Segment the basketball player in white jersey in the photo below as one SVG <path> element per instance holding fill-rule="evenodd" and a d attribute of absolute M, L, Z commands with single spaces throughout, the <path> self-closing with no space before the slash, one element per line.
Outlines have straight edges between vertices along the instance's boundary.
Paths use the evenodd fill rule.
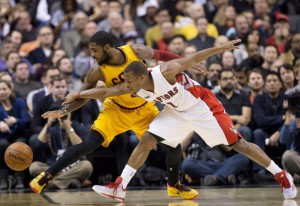
<path fill-rule="evenodd" d="M 153 101 L 165 104 L 164 108 L 152 122 L 136 148 L 132 153 L 130 158 L 121 175 L 114 183 L 104 186 L 97 185 L 93 186 L 94 191 L 104 196 L 110 197 L 122 201 L 125 199 L 126 191 L 126 187 L 138 168 L 143 165 L 151 149 L 159 142 L 175 147 L 193 132 L 197 132 L 210 147 L 221 144 L 229 145 L 236 151 L 246 155 L 252 160 L 263 166 L 275 176 L 275 180 L 281 185 L 284 198 L 293 198 L 297 195 L 297 190 L 293 182 L 292 176 L 287 172 L 278 167 L 257 145 L 245 141 L 234 127 L 233 123 L 221 104 L 210 90 L 202 87 L 183 72 L 190 67 L 202 61 L 207 54 L 202 52 L 208 52 L 212 55 L 221 51 L 239 48 L 235 44 L 241 40 L 234 40 L 219 47 L 210 48 L 205 51 L 200 51 L 188 57 L 174 60 L 168 62 L 147 70 L 144 64 L 139 62 L 133 62 L 124 70 L 124 77 L 127 87 L 133 95 L 137 95 L 148 101 Z M 151 138 L 150 144 L 145 144 L 143 139 Z"/>

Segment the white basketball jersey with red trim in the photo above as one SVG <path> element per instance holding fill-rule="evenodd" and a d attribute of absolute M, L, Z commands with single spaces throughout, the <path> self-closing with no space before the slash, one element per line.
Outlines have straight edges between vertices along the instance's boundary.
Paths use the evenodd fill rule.
<path fill-rule="evenodd" d="M 152 101 L 163 104 L 179 111 L 183 111 L 191 108 L 196 105 L 202 92 L 201 91 L 201 86 L 196 81 L 192 80 L 189 76 L 184 73 L 178 74 L 177 81 L 174 85 L 171 85 L 165 78 L 162 74 L 160 70 L 160 66 L 159 65 L 155 67 L 148 70 L 152 76 L 154 84 L 154 92 L 147 91 L 142 89 L 137 92 L 137 95 L 143 98 L 148 101 Z"/>

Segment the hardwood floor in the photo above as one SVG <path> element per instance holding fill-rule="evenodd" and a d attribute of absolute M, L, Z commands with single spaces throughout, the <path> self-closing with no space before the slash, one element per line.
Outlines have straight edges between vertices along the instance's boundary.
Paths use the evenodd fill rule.
<path fill-rule="evenodd" d="M 31 192 L 26 192 L 14 191 L 10 193 L 0 193 L 0 206 L 38 206 L 49 205 L 96 206 L 178 206 L 240 206 L 252 206 L 256 205 L 261 206 L 295 206 L 300 205 L 300 196 L 292 200 L 285 200 L 280 192 L 279 186 L 267 186 L 265 187 L 237 188 L 206 188 L 202 187 L 198 189 L 199 197 L 194 200 L 182 200 L 179 198 L 174 198 L 168 197 L 165 189 L 153 190 L 128 190 L 125 202 L 121 203 L 115 200 L 101 196 L 89 189 L 83 190 L 62 190 L 51 192 L 45 192 L 41 195 L 35 194 Z"/>

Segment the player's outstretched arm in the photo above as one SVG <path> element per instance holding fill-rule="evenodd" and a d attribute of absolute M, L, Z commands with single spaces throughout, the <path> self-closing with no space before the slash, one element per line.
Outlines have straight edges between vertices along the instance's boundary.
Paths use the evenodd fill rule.
<path fill-rule="evenodd" d="M 164 76 L 168 79 L 168 78 L 172 79 L 176 75 L 182 72 L 206 59 L 211 56 L 223 51 L 229 50 L 238 49 L 239 47 L 235 45 L 241 41 L 240 39 L 236 39 L 228 42 L 223 45 L 218 47 L 214 47 L 202 50 L 198 52 L 187 57 L 174 60 L 162 64 L 161 70 Z"/>
<path fill-rule="evenodd" d="M 144 45 L 140 44 L 133 44 L 132 47 L 135 52 L 140 59 L 152 59 L 166 62 L 171 60 L 180 58 L 182 57 L 178 55 L 171 52 L 159 50 L 156 50 Z"/>
<path fill-rule="evenodd" d="M 59 118 L 64 116 L 68 113 L 70 113 L 76 110 L 84 105 L 88 100 L 89 99 L 76 99 L 76 100 L 69 104 L 65 104 L 60 110 L 49 111 L 43 114 L 42 117 L 45 118 L 50 118 L 48 117 L 55 118 Z M 99 79 L 100 80 L 104 80 L 102 73 L 100 72 L 99 65 L 96 63 L 95 63 L 92 68 L 89 69 L 84 82 L 82 86 L 81 90 L 85 90 L 90 89 L 95 87 Z"/>
<path fill-rule="evenodd" d="M 104 99 L 108 97 L 121 95 L 124 94 L 130 93 L 128 89 L 125 85 L 124 83 L 111 87 L 107 88 L 94 88 L 78 92 L 74 92 L 70 93 L 67 95 L 63 104 L 69 104 L 73 102 L 78 99 Z"/>

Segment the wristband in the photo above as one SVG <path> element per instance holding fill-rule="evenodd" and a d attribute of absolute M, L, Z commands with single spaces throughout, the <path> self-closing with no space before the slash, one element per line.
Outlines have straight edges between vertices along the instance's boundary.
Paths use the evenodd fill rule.
<path fill-rule="evenodd" d="M 63 115 L 63 116 L 67 115 L 67 110 L 65 109 L 60 109 L 60 111 Z"/>

